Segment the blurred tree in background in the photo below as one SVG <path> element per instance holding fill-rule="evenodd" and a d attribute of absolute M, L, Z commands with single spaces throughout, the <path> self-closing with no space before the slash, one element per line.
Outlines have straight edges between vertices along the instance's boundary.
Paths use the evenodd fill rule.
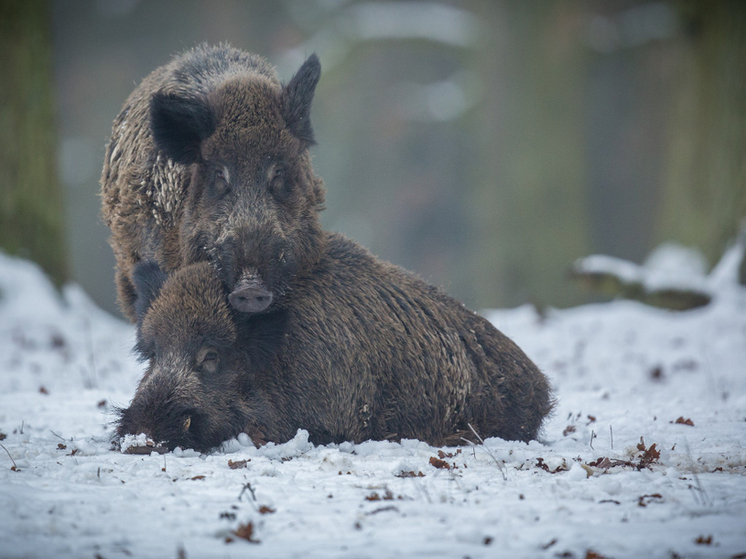
<path fill-rule="evenodd" d="M 485 0 L 382 1 L 374 0 L 159 0 L 7 1 L 1 2 L 0 115 L 0 245 L 40 261 L 58 281 L 65 276 L 65 254 L 71 274 L 102 307 L 114 311 L 113 259 L 99 215 L 98 178 L 112 121 L 137 82 L 176 53 L 202 42 L 222 42 L 266 56 L 286 81 L 311 52 L 317 52 L 324 67 L 311 114 L 319 144 L 312 149 L 314 165 L 328 187 L 324 227 L 350 235 L 378 255 L 414 271 L 474 308 L 512 306 L 526 302 L 562 306 L 584 303 L 588 297 L 566 278 L 575 258 L 599 252 L 641 263 L 655 246 L 668 239 L 700 249 L 714 265 L 746 212 L 746 2 L 735 0 Z M 54 174 L 52 90 L 56 95 L 60 140 L 57 154 L 65 203 L 62 209 Z M 46 10 L 52 8 L 53 50 Z M 67 222 L 67 240 L 63 244 L 62 221 Z"/>
<path fill-rule="evenodd" d="M 66 246 L 64 233 L 61 194 L 56 173 L 56 125 L 54 117 L 54 87 L 52 59 L 52 38 L 49 5 L 45 0 L 3 0 L 0 4 L 0 108 L 0 247 L 9 252 L 34 260 L 39 263 L 58 285 L 67 279 Z"/>
<path fill-rule="evenodd" d="M 717 261 L 727 241 L 734 238 L 740 219 L 746 217 L 746 2 L 738 0 L 689 0 L 678 3 L 685 31 L 677 39 L 677 48 L 675 83 L 670 100 L 670 121 L 667 138 L 667 154 L 663 178 L 657 240 L 674 239 L 701 249 L 712 263 Z"/>

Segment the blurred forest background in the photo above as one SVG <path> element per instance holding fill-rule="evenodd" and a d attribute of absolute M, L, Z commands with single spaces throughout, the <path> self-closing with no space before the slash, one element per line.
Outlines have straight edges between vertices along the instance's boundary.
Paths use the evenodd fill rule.
<path fill-rule="evenodd" d="M 310 52 L 319 54 L 323 70 L 312 113 L 318 144 L 312 151 L 317 172 L 328 188 L 324 226 L 348 234 L 383 258 L 410 269 L 475 308 L 511 306 L 527 302 L 565 307 L 588 298 L 567 277 L 574 259 L 596 252 L 641 262 L 659 242 L 671 240 L 699 248 L 713 265 L 746 213 L 746 2 L 706 0 L 486 0 L 395 2 L 331 0 L 234 1 L 230 0 L 0 0 L 0 245 L 5 251 L 38 260 L 57 282 L 78 281 L 101 307 L 116 313 L 113 260 L 100 214 L 99 177 L 112 122 L 134 85 L 171 56 L 202 41 L 221 42 L 264 55 L 287 81 Z"/>

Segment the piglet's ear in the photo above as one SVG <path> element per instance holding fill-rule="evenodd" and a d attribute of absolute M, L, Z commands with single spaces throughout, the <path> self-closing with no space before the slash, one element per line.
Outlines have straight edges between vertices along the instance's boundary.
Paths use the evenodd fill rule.
<path fill-rule="evenodd" d="M 317 54 L 311 54 L 284 88 L 283 94 L 284 100 L 284 118 L 292 133 L 299 139 L 309 146 L 315 143 L 313 131 L 310 120 L 310 111 L 315 91 L 321 72 L 321 67 Z"/>
<path fill-rule="evenodd" d="M 136 298 L 134 305 L 138 324 L 140 326 L 149 308 L 153 301 L 157 296 L 163 284 L 166 280 L 167 276 L 161 269 L 157 263 L 150 261 L 140 261 L 135 267 L 133 271 L 133 283 L 135 288 Z"/>
<path fill-rule="evenodd" d="M 184 98 L 168 93 L 159 92 L 153 95 L 150 102 L 150 120 L 151 130 L 157 147 L 166 153 L 168 157 L 178 163 L 187 165 L 193 163 L 198 159 L 200 143 L 215 131 L 215 116 L 206 101 L 195 99 Z"/>

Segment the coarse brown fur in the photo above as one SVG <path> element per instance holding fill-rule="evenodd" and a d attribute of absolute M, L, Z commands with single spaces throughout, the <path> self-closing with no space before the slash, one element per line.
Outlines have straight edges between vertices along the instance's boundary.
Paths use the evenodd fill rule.
<path fill-rule="evenodd" d="M 284 87 L 263 59 L 228 48 L 203 46 L 183 54 L 149 76 L 130 97 L 115 123 L 102 178 L 105 217 L 112 230 L 120 301 L 127 316 L 138 323 L 138 349 L 151 363 L 130 407 L 122 412 L 118 434 L 146 430 L 161 441 L 205 450 L 243 431 L 270 441 L 285 441 L 303 427 L 316 443 L 381 439 L 418 438 L 434 444 L 458 443 L 474 427 L 481 436 L 521 440 L 534 439 L 553 404 L 548 380 L 519 348 L 484 319 L 410 273 L 379 260 L 347 238 L 322 231 L 318 217 L 325 193 L 311 166 L 308 148 L 314 141 L 308 113 L 321 69 L 313 54 Z M 221 365 L 214 374 L 215 355 Z"/>
<path fill-rule="evenodd" d="M 265 314 L 230 313 L 221 284 L 207 264 L 186 267 L 167 280 L 161 290 L 139 287 L 144 310 L 138 332 L 138 349 L 151 364 L 118 428 L 118 436 L 147 432 L 155 442 L 169 446 L 190 446 L 204 451 L 241 432 L 248 432 L 255 441 L 286 442 L 300 428 L 307 430 L 313 443 L 413 438 L 437 445 L 462 444 L 463 438 L 474 439 L 469 424 L 482 436 L 526 441 L 535 438 L 553 404 L 547 379 L 514 343 L 494 328 L 489 322 L 402 269 L 379 260 L 353 242 L 339 235 L 327 234 L 323 258 L 311 272 L 300 277 L 278 307 Z M 199 356 L 214 350 L 219 366 L 210 375 L 200 371 Z M 136 276 L 158 277 L 148 268 Z M 186 416 L 191 417 L 190 430 L 182 429 Z"/>
<path fill-rule="evenodd" d="M 310 106 L 321 69 L 316 56 L 311 56 L 286 86 L 281 84 L 275 72 L 264 59 L 226 46 L 213 47 L 202 45 L 174 58 L 170 63 L 152 72 L 131 94 L 114 122 L 101 176 L 103 216 L 111 231 L 110 243 L 115 253 L 118 298 L 122 312 L 135 322 L 133 268 L 141 260 L 155 261 L 168 273 L 195 261 L 212 260 L 225 284 L 239 296 L 232 302 L 246 305 L 246 293 L 269 302 L 282 295 L 291 277 L 311 267 L 320 255 L 317 240 L 321 233 L 318 215 L 325 199 L 322 181 L 314 175 L 307 148 L 314 142 L 309 117 Z M 252 298 L 244 311 L 262 307 Z"/>

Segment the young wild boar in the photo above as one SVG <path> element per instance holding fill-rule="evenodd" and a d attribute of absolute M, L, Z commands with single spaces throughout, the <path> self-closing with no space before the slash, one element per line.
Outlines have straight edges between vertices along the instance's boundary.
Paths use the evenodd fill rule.
<path fill-rule="evenodd" d="M 252 370 L 265 370 L 282 340 L 282 326 L 266 316 L 260 331 L 253 331 L 251 323 L 245 322 L 240 342 L 237 338 L 237 330 L 225 299 L 224 286 L 216 279 L 209 263 L 199 263 L 180 268 L 169 279 L 155 263 L 141 262 L 135 268 L 133 278 L 137 296 L 134 306 L 138 322 L 136 349 L 142 360 L 149 360 L 149 366 L 128 409 L 119 410 L 117 436 L 144 433 L 153 441 L 168 443 L 169 450 L 178 446 L 206 451 L 241 432 L 247 432 L 258 441 L 257 426 L 275 418 L 258 392 Z M 167 450 L 159 445 L 145 450 Z"/>
<path fill-rule="evenodd" d="M 552 405 L 547 379 L 514 343 L 495 329 L 487 321 L 405 271 L 381 261 L 341 235 L 324 235 L 324 252 L 312 273 L 302 277 L 269 312 L 250 314 L 229 309 L 223 286 L 208 263 L 195 264 L 180 269 L 167 279 L 156 264 L 140 263 L 134 273 L 138 327 L 137 351 L 150 363 L 129 408 L 121 411 L 116 435 L 145 433 L 163 450 L 181 446 L 205 451 L 244 431 L 256 442 L 286 442 L 302 427 L 316 444 L 377 439 L 417 438 L 434 445 L 462 444 L 462 437 L 474 439 L 469 424 L 482 436 L 527 441 L 534 438 Z"/>
<path fill-rule="evenodd" d="M 321 72 L 317 56 L 311 55 L 285 87 L 265 59 L 226 46 L 214 47 L 202 45 L 181 55 L 149 75 L 130 95 L 115 122 L 107 148 L 101 181 L 104 218 L 112 233 L 110 240 L 116 259 L 116 280 L 120 307 L 129 320 L 135 321 L 135 294 L 131 273 L 140 260 L 156 261 L 168 272 L 195 261 L 212 260 L 230 292 L 230 305 L 244 312 L 261 312 L 283 294 L 296 275 L 308 273 L 320 257 L 322 236 L 318 216 L 324 201 L 322 182 L 313 173 L 307 148 L 314 143 L 309 117 L 311 102 Z"/>

